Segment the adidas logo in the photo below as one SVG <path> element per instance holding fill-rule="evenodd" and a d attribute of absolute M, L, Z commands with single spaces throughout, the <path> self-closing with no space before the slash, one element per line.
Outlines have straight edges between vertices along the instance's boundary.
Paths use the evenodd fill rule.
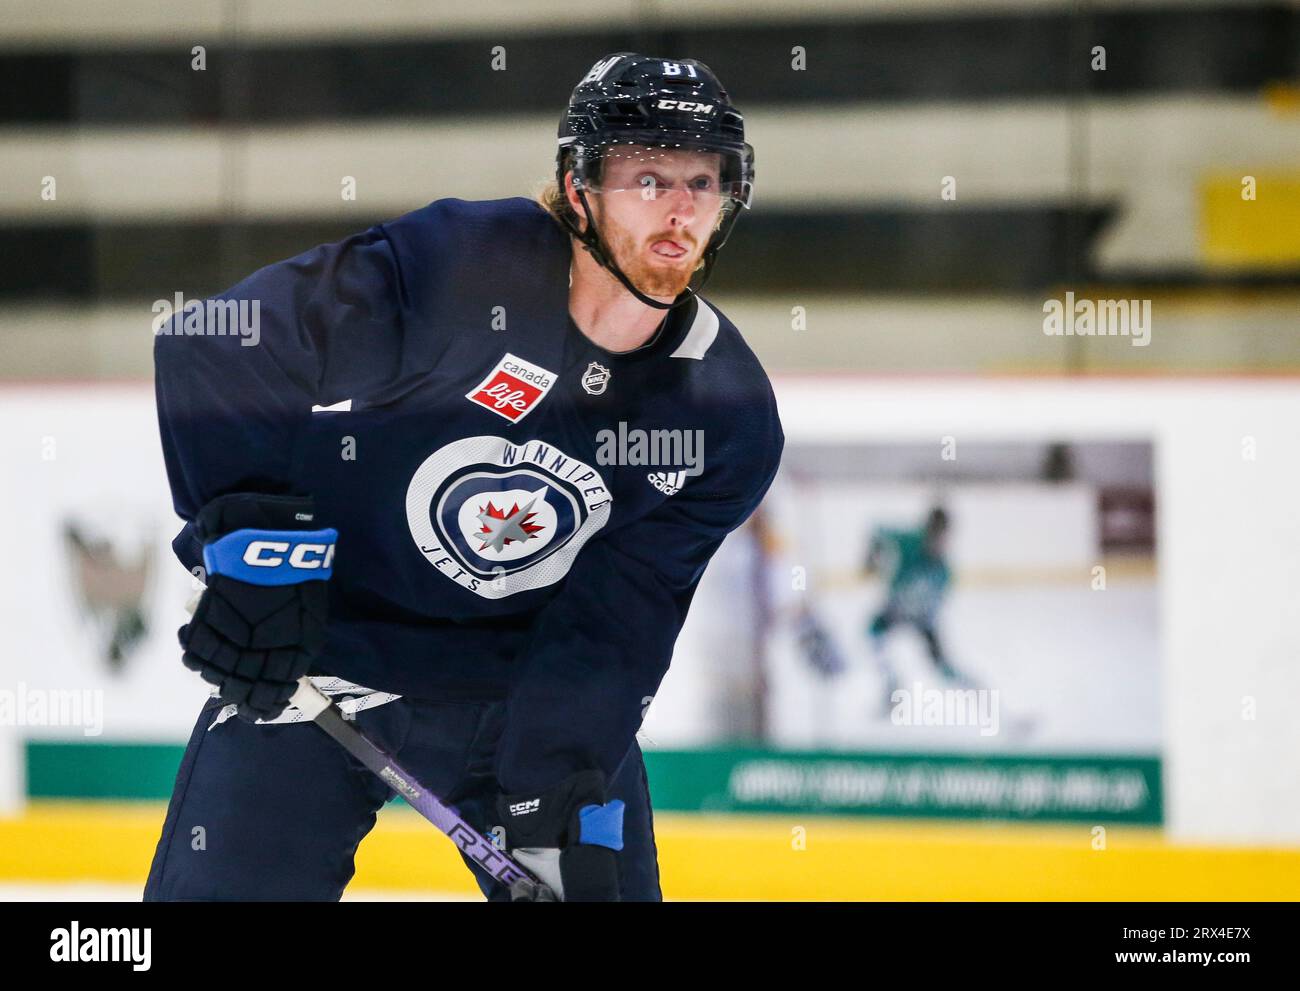
<path fill-rule="evenodd" d="M 683 470 L 672 472 L 652 472 L 647 477 L 651 485 L 668 496 L 676 494 L 683 486 L 687 477 L 687 472 Z"/>

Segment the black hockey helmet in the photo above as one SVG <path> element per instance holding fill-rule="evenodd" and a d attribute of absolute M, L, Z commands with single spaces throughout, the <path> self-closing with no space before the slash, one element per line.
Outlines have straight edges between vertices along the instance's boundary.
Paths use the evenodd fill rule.
<path fill-rule="evenodd" d="M 727 240 L 742 208 L 751 206 L 754 177 L 754 151 L 744 138 L 743 116 L 733 108 L 721 83 L 706 65 L 694 59 L 665 59 L 621 51 L 598 60 L 575 88 L 559 126 L 556 177 L 563 192 L 565 171 L 572 168 L 575 188 L 587 218 L 585 233 L 566 211 L 560 220 L 603 267 L 607 268 L 639 301 L 662 310 L 687 303 L 707 282 L 718 253 Z M 600 237 L 587 198 L 587 191 L 598 190 L 602 168 L 609 156 L 618 154 L 617 145 L 633 145 L 653 149 L 688 149 L 715 152 L 720 155 L 719 195 L 723 198 L 718 223 L 702 253 L 703 273 L 698 288 L 685 290 L 673 303 L 663 303 L 641 293 L 620 270 Z"/>

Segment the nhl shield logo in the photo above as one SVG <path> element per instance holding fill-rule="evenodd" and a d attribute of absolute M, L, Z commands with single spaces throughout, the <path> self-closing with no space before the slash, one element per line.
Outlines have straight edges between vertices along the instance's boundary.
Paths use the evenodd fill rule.
<path fill-rule="evenodd" d="M 611 375 L 610 370 L 593 361 L 589 365 L 582 379 L 582 385 L 585 391 L 592 395 L 601 395 L 606 391 Z"/>

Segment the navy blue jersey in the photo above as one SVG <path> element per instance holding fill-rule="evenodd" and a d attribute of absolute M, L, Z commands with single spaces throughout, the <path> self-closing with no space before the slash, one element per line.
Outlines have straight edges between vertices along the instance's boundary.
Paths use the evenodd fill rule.
<path fill-rule="evenodd" d="M 330 595 L 330 637 L 319 670 L 372 688 L 420 697 L 505 698 L 509 714 L 496 772 L 509 793 L 544 789 L 574 771 L 598 766 L 611 778 L 661 681 L 702 571 L 724 537 L 750 516 L 776 472 L 784 440 L 768 378 L 732 323 L 700 298 L 672 310 L 649 343 L 631 352 L 612 353 L 589 341 L 568 315 L 571 239 L 543 209 L 526 198 L 479 202 L 448 199 L 254 273 L 204 308 L 176 315 L 155 338 L 156 391 L 163 446 L 175 509 L 187 523 L 172 546 L 190 570 L 203 561 L 191 522 L 205 502 L 231 491 L 313 495 L 318 524 L 339 531 Z"/>

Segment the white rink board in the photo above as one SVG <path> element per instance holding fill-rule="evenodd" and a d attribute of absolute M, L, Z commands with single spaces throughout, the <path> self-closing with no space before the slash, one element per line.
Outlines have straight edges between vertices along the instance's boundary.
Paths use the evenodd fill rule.
<path fill-rule="evenodd" d="M 1300 695 L 1300 516 L 1295 507 L 1300 480 L 1300 383 L 1283 380 L 1115 380 L 1085 381 L 948 378 L 789 377 L 775 383 L 788 442 L 918 441 L 939 444 L 946 435 L 962 441 L 1151 439 L 1156 445 L 1159 645 L 1166 825 L 1175 840 L 1300 843 L 1300 725 L 1292 709 Z M 655 723 L 679 691 L 671 672 L 645 726 L 650 737 L 671 735 Z M 1245 718 L 1253 699 L 1256 718 Z"/>
<path fill-rule="evenodd" d="M 1300 384 L 1283 380 L 1137 380 L 895 379 L 795 376 L 775 382 L 789 442 L 901 441 L 1066 439 L 1150 439 L 1155 442 L 1159 562 L 1158 596 L 1162 746 L 1166 777 L 1166 820 L 1174 839 L 1300 843 L 1300 722 L 1290 710 L 1300 693 L 1300 608 L 1300 516 L 1295 507 L 1300 471 Z M 6 468 L 0 503 L 14 552 L 2 578 L 6 626 L 0 670 L 7 686 L 19 680 L 50 687 L 99 687 L 105 690 L 105 738 L 182 739 L 205 692 L 200 682 L 179 665 L 173 641 L 190 584 L 163 541 L 155 547 L 154 628 L 132 669 L 115 679 L 85 654 L 94 637 L 76 622 L 58 525 L 74 509 L 91 520 L 109 520 L 120 506 L 167 537 L 174 531 L 159 451 L 150 384 L 33 386 L 0 389 L 0 453 Z M 708 711 L 690 685 L 696 677 L 687 640 L 646 721 L 645 734 L 660 746 L 690 738 Z M 55 436 L 59 454 L 53 463 L 40 458 L 43 436 Z M 1243 458 L 1243 444 L 1254 444 L 1255 460 Z M 744 621 L 744 603 L 735 603 L 738 624 Z M 1255 719 L 1244 718 L 1253 699 Z"/>
<path fill-rule="evenodd" d="M 175 630 L 188 619 L 183 607 L 195 587 L 168 544 L 181 525 L 171 509 L 150 385 L 31 387 L 0 390 L 0 456 L 10 470 L 0 491 L 0 518 L 16 523 L 6 535 L 15 560 L 25 565 L 4 571 L 5 632 L 0 644 L 4 690 L 35 692 L 94 693 L 67 714 L 79 718 L 75 725 L 19 726 L 23 737 L 89 740 L 185 740 L 207 695 L 207 685 L 181 665 Z M 117 673 L 104 656 L 105 633 L 88 621 L 79 603 L 74 576 L 75 564 L 63 537 L 63 525 L 74 519 L 88 536 L 108 536 L 124 547 L 145 547 L 150 569 L 143 596 L 150 631 Z"/>

